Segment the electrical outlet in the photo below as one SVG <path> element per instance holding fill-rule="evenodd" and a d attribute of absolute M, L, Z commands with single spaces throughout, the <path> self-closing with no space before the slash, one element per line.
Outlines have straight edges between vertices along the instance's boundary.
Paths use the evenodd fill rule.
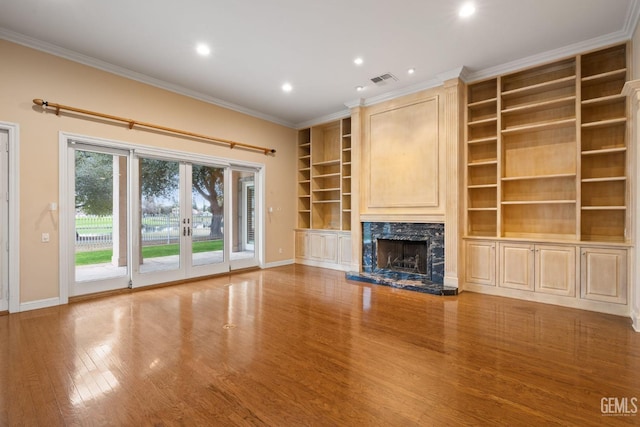
<path fill-rule="evenodd" d="M 50 240 L 50 238 L 49 233 L 42 233 L 41 237 L 41 241 L 44 243 L 48 243 Z"/>
<path fill-rule="evenodd" d="M 278 249 L 278 250 L 281 255 L 283 253 L 283 249 L 281 248 Z"/>

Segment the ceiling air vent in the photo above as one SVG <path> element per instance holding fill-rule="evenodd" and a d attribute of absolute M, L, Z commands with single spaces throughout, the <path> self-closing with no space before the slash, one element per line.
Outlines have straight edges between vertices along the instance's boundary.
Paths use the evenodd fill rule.
<path fill-rule="evenodd" d="M 391 82 L 398 81 L 398 80 L 399 79 L 392 74 L 390 73 L 386 73 L 381 75 L 371 78 L 371 81 L 377 85 L 384 85 Z"/>

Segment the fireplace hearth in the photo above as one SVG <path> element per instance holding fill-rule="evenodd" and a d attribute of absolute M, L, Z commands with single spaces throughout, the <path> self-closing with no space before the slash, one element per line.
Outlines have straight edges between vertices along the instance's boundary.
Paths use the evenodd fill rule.
<path fill-rule="evenodd" d="M 444 286 L 444 225 L 437 223 L 394 223 L 364 222 L 363 227 L 363 243 L 362 272 L 350 272 L 346 274 L 348 279 L 378 284 L 439 295 L 456 295 L 458 289 Z"/>

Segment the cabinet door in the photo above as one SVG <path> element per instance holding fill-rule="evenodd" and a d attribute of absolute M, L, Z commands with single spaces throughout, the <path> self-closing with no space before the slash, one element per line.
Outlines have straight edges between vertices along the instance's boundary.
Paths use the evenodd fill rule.
<path fill-rule="evenodd" d="M 576 248 L 564 246 L 535 245 L 535 291 L 551 294 L 569 296 L 575 296 L 576 282 Z"/>
<path fill-rule="evenodd" d="M 581 297 L 585 299 L 623 304 L 627 304 L 627 251 L 623 249 L 587 248 L 582 248 L 581 253 Z"/>
<path fill-rule="evenodd" d="M 495 254 L 495 242 L 487 241 L 466 241 L 466 263 L 465 274 L 467 282 L 491 286 L 495 286 L 496 257 Z"/>
<path fill-rule="evenodd" d="M 498 285 L 501 287 L 531 291 L 534 291 L 534 246 L 529 244 L 505 243 L 500 243 L 499 248 L 500 254 L 499 258 L 500 268 Z"/>
<path fill-rule="evenodd" d="M 324 253 L 324 236 L 320 233 L 309 233 L 308 252 L 310 258 L 317 260 L 322 260 Z"/>
<path fill-rule="evenodd" d="M 340 235 L 339 238 L 339 248 L 340 250 L 339 261 L 341 264 L 348 265 L 351 263 L 351 235 Z"/>
<path fill-rule="evenodd" d="M 307 232 L 301 231 L 297 231 L 295 241 L 295 252 L 297 258 L 307 258 L 309 253 L 309 237 Z"/>
<path fill-rule="evenodd" d="M 337 262 L 338 246 L 338 238 L 336 234 L 327 234 L 323 236 L 324 240 L 322 250 L 322 257 L 323 261 L 333 262 Z"/>

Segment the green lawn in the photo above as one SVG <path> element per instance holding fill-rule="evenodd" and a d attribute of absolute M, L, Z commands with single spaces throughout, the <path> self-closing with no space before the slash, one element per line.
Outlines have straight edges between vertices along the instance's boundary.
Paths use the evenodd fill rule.
<path fill-rule="evenodd" d="M 107 263 L 111 261 L 112 253 L 112 249 L 107 250 L 100 250 L 75 253 L 75 266 Z M 150 258 L 167 256 L 179 254 L 179 244 L 169 244 L 165 245 L 143 246 L 142 251 L 143 258 Z M 223 240 L 211 240 L 213 241 L 193 242 L 193 253 L 214 251 L 223 249 Z"/>

